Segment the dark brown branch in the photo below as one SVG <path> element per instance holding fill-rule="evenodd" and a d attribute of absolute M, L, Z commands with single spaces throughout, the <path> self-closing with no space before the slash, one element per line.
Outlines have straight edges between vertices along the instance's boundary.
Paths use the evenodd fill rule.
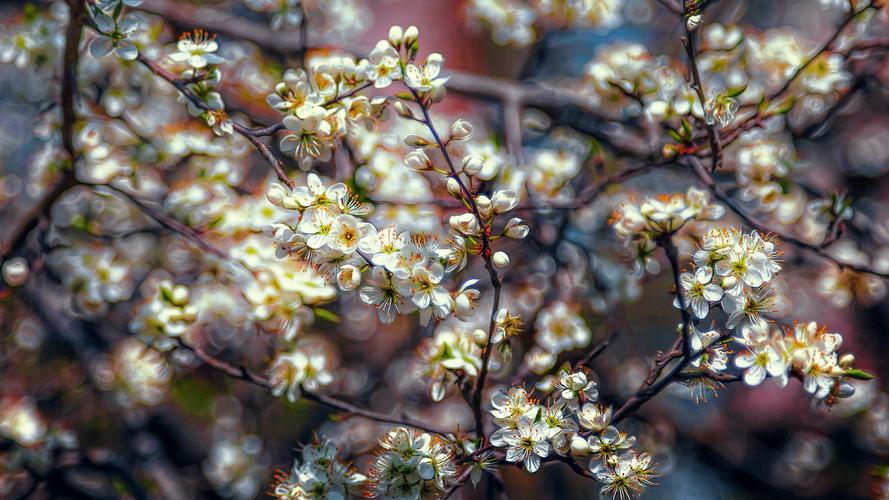
<path fill-rule="evenodd" d="M 75 172 L 73 164 L 77 157 L 74 141 L 74 131 L 76 116 L 74 103 L 77 85 L 77 69 L 79 61 L 79 49 L 84 23 L 84 2 L 76 0 L 68 0 L 70 19 L 66 28 L 60 99 L 62 115 L 60 130 L 63 148 L 68 155 L 68 163 L 62 175 L 33 207 L 28 209 L 24 216 L 12 227 L 12 231 L 0 245 L 0 262 L 9 257 L 13 251 L 24 243 L 28 235 L 37 225 L 41 217 L 47 214 L 53 203 L 65 192 L 76 184 Z"/>
<path fill-rule="evenodd" d="M 277 130 L 277 125 L 255 131 L 236 122 L 232 121 L 234 131 L 246 138 L 260 153 L 273 168 L 279 180 L 292 189 L 295 185 L 294 181 L 287 175 L 283 164 L 274 154 L 266 143 L 260 139 L 260 135 L 266 135 L 265 132 L 272 129 Z M 172 85 L 195 106 L 206 111 L 210 110 L 205 103 L 196 97 L 188 88 L 186 83 L 180 80 L 164 68 L 140 54 L 137 60 L 152 72 Z"/>
<path fill-rule="evenodd" d="M 433 426 L 406 416 L 400 418 L 376 412 L 359 407 L 353 404 L 328 395 L 302 390 L 302 396 L 306 399 L 346 413 L 350 415 L 355 415 L 379 422 L 406 426 L 447 437 L 451 432 L 447 430 Z M 181 347 L 191 352 L 204 363 L 214 369 L 228 376 L 271 391 L 272 387 L 268 379 L 241 366 L 237 366 L 216 358 L 199 348 L 189 345 L 179 338 L 178 343 Z"/>
<path fill-rule="evenodd" d="M 889 279 L 889 273 L 881 272 L 867 266 L 842 261 L 833 255 L 823 246 L 806 242 L 776 229 L 759 220 L 739 206 L 730 196 L 717 186 L 711 175 L 703 169 L 699 162 L 692 159 L 692 165 L 700 180 L 710 190 L 714 197 L 723 203 L 749 226 L 762 233 L 773 233 L 782 241 L 811 252 L 834 263 L 842 269 L 850 269 L 858 272 L 870 274 L 885 279 Z"/>
<path fill-rule="evenodd" d="M 694 44 L 696 32 L 689 30 L 686 25 L 686 36 L 682 40 L 688 59 L 689 67 L 692 79 L 692 87 L 695 91 L 701 104 L 702 109 L 706 108 L 706 99 L 701 77 L 697 64 L 695 44 Z M 705 120 L 705 126 L 709 140 L 712 166 L 710 171 L 715 172 L 721 164 L 722 160 L 722 149 L 718 132 L 713 125 L 709 123 Z"/>

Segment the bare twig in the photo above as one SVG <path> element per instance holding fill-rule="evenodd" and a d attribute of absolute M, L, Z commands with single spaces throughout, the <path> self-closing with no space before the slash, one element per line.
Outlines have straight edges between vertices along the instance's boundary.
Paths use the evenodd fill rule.
<path fill-rule="evenodd" d="M 302 390 L 302 396 L 306 399 L 316 402 L 351 415 L 355 415 L 379 422 L 406 426 L 447 437 L 452 432 L 408 417 L 395 417 L 365 409 L 353 404 L 328 395 Z M 189 351 L 208 366 L 228 376 L 271 391 L 272 387 L 268 379 L 241 366 L 237 366 L 219 359 L 194 346 L 187 344 L 181 339 L 177 339 L 180 346 Z"/>

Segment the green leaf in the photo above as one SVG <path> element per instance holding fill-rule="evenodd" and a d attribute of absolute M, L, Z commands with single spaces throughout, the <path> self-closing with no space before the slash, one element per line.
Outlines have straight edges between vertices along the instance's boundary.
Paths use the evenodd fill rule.
<path fill-rule="evenodd" d="M 334 323 L 340 323 L 340 318 L 336 314 L 328 310 L 321 308 L 317 307 L 313 309 L 315 316 L 326 321 Z"/>
<path fill-rule="evenodd" d="M 685 117 L 682 120 L 683 137 L 689 140 L 693 137 L 693 129 L 689 121 Z"/>
<path fill-rule="evenodd" d="M 739 86 L 730 88 L 726 91 L 725 95 L 732 98 L 736 97 L 742 94 L 747 88 L 747 83 Z"/>
<path fill-rule="evenodd" d="M 858 369 L 847 369 L 844 374 L 848 377 L 859 380 L 870 380 L 874 378 L 874 376 L 862 370 Z"/>

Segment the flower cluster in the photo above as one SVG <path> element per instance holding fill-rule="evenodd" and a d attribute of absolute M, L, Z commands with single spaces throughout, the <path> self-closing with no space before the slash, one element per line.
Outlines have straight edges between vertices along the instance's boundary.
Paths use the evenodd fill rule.
<path fill-rule="evenodd" d="M 275 31 L 304 26 L 314 44 L 321 45 L 328 43 L 349 40 L 362 33 L 369 27 L 371 16 L 366 0 L 243 0 L 247 7 L 254 11 L 270 15 L 270 28 Z"/>
<path fill-rule="evenodd" d="M 366 59 L 356 60 L 353 56 L 338 54 L 315 56 L 307 60 L 307 70 L 288 70 L 268 98 L 268 104 L 285 115 L 281 122 L 287 131 L 280 143 L 281 150 L 295 158 L 303 170 L 309 170 L 315 161 L 328 161 L 336 145 L 346 136 L 368 126 L 380 116 L 388 101 L 384 96 L 370 98 L 360 92 L 370 86 L 380 90 L 402 79 L 406 86 L 418 95 L 437 101 L 444 97 L 444 88 L 447 78 L 439 76 L 445 60 L 439 53 L 429 54 L 422 65 L 416 63 L 415 57 L 419 48 L 419 31 L 413 26 L 404 29 L 393 25 L 387 39 L 379 41 Z"/>
<path fill-rule="evenodd" d="M 477 328 L 470 328 L 462 323 L 450 321 L 442 324 L 437 328 L 432 338 L 425 340 L 420 349 L 420 355 L 422 359 L 424 376 L 430 380 L 430 396 L 435 401 L 442 401 L 449 385 L 463 379 L 473 380 L 477 377 L 482 364 L 482 351 L 488 336 L 485 330 Z"/>
<path fill-rule="evenodd" d="M 345 498 L 359 495 L 367 478 L 342 461 L 338 456 L 337 449 L 330 440 L 322 437 L 317 439 L 311 444 L 303 446 L 301 451 L 302 463 L 295 459 L 289 475 L 279 471 L 276 475 L 276 481 L 270 494 L 279 500 L 299 500 L 307 498 Z"/>
<path fill-rule="evenodd" d="M 148 347 L 142 342 L 134 338 L 128 338 L 118 342 L 109 358 L 98 365 L 94 373 L 97 385 L 101 389 L 114 392 L 115 398 L 123 407 L 128 408 L 140 405 L 152 406 L 160 403 L 166 395 L 172 376 L 172 368 L 158 351 Z"/>
<path fill-rule="evenodd" d="M 294 402 L 300 398 L 303 389 L 313 392 L 331 384 L 334 379 L 330 365 L 330 356 L 319 347 L 311 345 L 298 347 L 290 351 L 282 352 L 278 354 L 268 370 L 269 376 L 269 383 L 272 388 L 272 394 L 279 397 L 284 393 L 289 401 Z"/>
<path fill-rule="evenodd" d="M 581 371 L 571 372 L 563 370 L 559 374 L 559 380 L 555 394 L 546 405 L 541 405 L 531 398 L 526 390 L 518 387 L 498 392 L 492 398 L 490 412 L 499 428 L 489 438 L 495 447 L 505 447 L 507 462 L 523 463 L 528 472 L 537 472 L 542 460 L 553 454 L 572 460 L 590 456 L 589 468 L 606 491 L 624 497 L 639 493 L 650 484 L 655 474 L 651 457 L 645 453 L 636 453 L 633 449 L 636 439 L 620 431 L 611 424 L 612 409 L 596 403 L 598 396 L 597 384 Z"/>
<path fill-rule="evenodd" d="M 214 35 L 208 33 L 201 29 L 196 29 L 191 32 L 182 33 L 176 47 L 176 51 L 169 55 L 170 59 L 178 63 L 185 63 L 188 67 L 182 74 L 182 79 L 186 81 L 185 87 L 190 94 L 182 97 L 191 116 L 199 117 L 218 135 L 232 134 L 234 129 L 233 123 L 225 110 L 225 103 L 217 89 L 222 79 L 222 73 L 218 65 L 226 60 L 215 53 L 219 47 Z"/>
<path fill-rule="evenodd" d="M 532 348 L 526 357 L 526 362 L 535 373 L 543 373 L 549 370 L 554 366 L 559 355 L 564 352 L 585 347 L 589 344 L 592 334 L 580 315 L 570 309 L 567 304 L 561 301 L 557 301 L 542 309 L 535 320 L 535 338 L 536 346 Z"/>
<path fill-rule="evenodd" d="M 728 316 L 726 328 L 735 329 L 748 324 L 765 322 L 763 315 L 771 310 L 775 298 L 769 283 L 781 268 L 778 260 L 779 254 L 773 241 L 754 230 L 746 234 L 735 228 L 713 228 L 705 235 L 698 250 L 694 254 L 694 266 L 691 272 L 682 273 L 680 281 L 685 304 L 699 320 L 707 316 L 712 305 L 718 303 Z M 678 295 L 673 304 L 679 308 L 680 304 Z"/>
<path fill-rule="evenodd" d="M 131 263 L 113 248 L 108 246 L 96 247 L 84 245 L 78 245 L 67 247 L 60 247 L 52 251 L 49 257 L 49 263 L 52 268 L 57 270 L 64 285 L 73 292 L 72 299 L 72 308 L 75 313 L 88 318 L 100 317 L 106 313 L 109 305 L 127 300 L 131 297 L 134 287 Z"/>
<path fill-rule="evenodd" d="M 471 287 L 476 281 L 466 283 L 452 295 L 442 285 L 445 274 L 461 267 L 454 257 L 456 251 L 441 247 L 436 239 L 420 234 L 398 233 L 394 226 L 381 229 L 363 220 L 367 210 L 343 183 L 325 186 L 316 174 L 308 174 L 308 185 L 291 190 L 274 183 L 268 193 L 269 200 L 278 206 L 296 211 L 299 215 L 295 225 L 280 223 L 273 226 L 279 256 L 292 255 L 313 263 L 336 282 L 341 291 L 358 290 L 364 274 L 368 270 L 367 284 L 359 289 L 361 300 L 376 307 L 381 321 L 391 323 L 398 314 L 407 314 L 419 309 L 424 325 L 432 315 L 441 320 L 453 312 L 464 318 L 473 311 L 479 292 Z M 464 257 L 466 247 L 461 247 Z"/>
<path fill-rule="evenodd" d="M 831 333 L 814 322 L 803 323 L 797 322 L 790 328 L 771 330 L 767 324 L 753 324 L 741 329 L 741 335 L 734 338 L 746 348 L 734 358 L 735 366 L 743 369 L 743 380 L 748 385 L 758 385 L 768 376 L 775 378 L 783 387 L 791 376 L 802 381 L 804 390 L 816 399 L 831 404 L 838 398 L 850 397 L 856 389 L 845 380 L 851 378 L 866 379 L 871 377 L 862 371 L 851 368 L 855 358 L 850 353 L 839 357 L 837 352 L 842 343 L 842 336 L 837 333 Z"/>
<path fill-rule="evenodd" d="M 184 335 L 197 319 L 197 308 L 189 302 L 190 297 L 188 288 L 182 285 L 175 285 L 169 280 L 160 280 L 156 286 L 156 291 L 148 303 L 144 304 L 130 323 L 130 330 L 148 344 L 162 351 L 171 350 L 175 345 L 174 338 Z"/>
<path fill-rule="evenodd" d="M 724 214 L 724 208 L 720 205 L 711 203 L 708 192 L 690 187 L 687 192 L 647 199 L 638 204 L 631 202 L 623 202 L 613 214 L 610 222 L 613 226 L 615 232 L 624 245 L 632 251 L 634 260 L 634 273 L 641 276 L 645 271 L 656 273 L 660 268 L 658 262 L 653 258 L 657 245 L 657 239 L 675 233 L 691 220 L 710 221 L 719 219 Z"/>
<path fill-rule="evenodd" d="M 367 494 L 372 497 L 429 499 L 438 497 L 445 489 L 445 481 L 457 475 L 452 448 L 438 437 L 405 428 L 399 427 L 388 432 L 381 440 L 377 458 L 371 468 L 369 484 Z"/>
<path fill-rule="evenodd" d="M 470 16 L 488 26 L 492 33 L 493 40 L 500 45 L 528 46 L 537 40 L 535 25 L 547 27 L 592 28 L 602 31 L 608 31 L 617 27 L 623 22 L 622 13 L 624 0 L 561 1 L 557 0 L 536 0 L 532 1 L 514 0 L 472 0 L 469 4 L 468 12 Z"/>

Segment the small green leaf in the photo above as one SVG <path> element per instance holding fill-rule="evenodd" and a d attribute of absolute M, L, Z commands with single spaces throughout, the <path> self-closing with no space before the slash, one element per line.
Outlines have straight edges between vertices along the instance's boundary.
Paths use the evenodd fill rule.
<path fill-rule="evenodd" d="M 326 321 L 336 323 L 340 323 L 340 318 L 334 313 L 328 310 L 321 308 L 316 307 L 312 310 L 314 310 L 315 316 Z"/>
<path fill-rule="evenodd" d="M 862 370 L 858 369 L 847 369 L 844 374 L 848 377 L 859 380 L 870 380 L 874 378 L 874 376 Z"/>
<path fill-rule="evenodd" d="M 732 98 L 737 97 L 747 90 L 747 86 L 748 85 L 744 84 L 739 86 L 728 88 L 725 95 Z"/>

